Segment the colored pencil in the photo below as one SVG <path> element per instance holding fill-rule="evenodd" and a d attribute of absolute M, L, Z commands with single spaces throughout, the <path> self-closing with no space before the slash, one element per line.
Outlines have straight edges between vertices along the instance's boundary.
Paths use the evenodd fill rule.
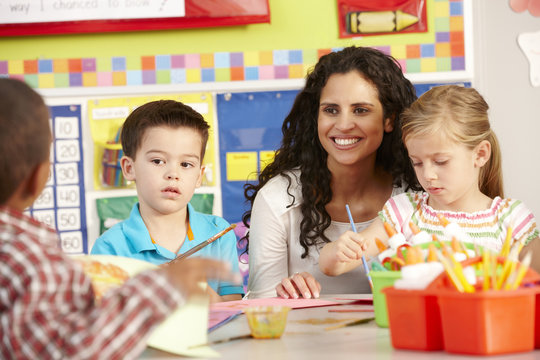
<path fill-rule="evenodd" d="M 345 327 L 358 325 L 361 324 L 367 323 L 375 319 L 375 318 L 371 317 L 373 318 L 367 318 L 356 320 L 346 322 L 336 325 L 328 327 L 327 326 L 324 330 L 326 331 L 333 330 Z"/>

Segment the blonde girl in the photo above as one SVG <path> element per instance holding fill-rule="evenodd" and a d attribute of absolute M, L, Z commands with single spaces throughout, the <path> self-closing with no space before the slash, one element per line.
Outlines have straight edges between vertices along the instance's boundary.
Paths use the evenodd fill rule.
<path fill-rule="evenodd" d="M 422 230 L 444 238 L 444 226 L 438 218 L 441 214 L 451 222 L 459 224 L 473 242 L 496 251 L 501 250 L 508 228 L 512 226 L 512 238 L 525 244 L 522 254 L 538 246 L 538 233 L 534 216 L 521 201 L 504 197 L 500 148 L 495 134 L 491 128 L 488 116 L 488 104 L 475 89 L 454 85 L 433 87 L 402 113 L 402 136 L 417 177 L 424 191 L 416 193 L 405 193 L 389 198 L 379 215 L 379 219 L 361 233 L 346 232 L 336 241 L 326 245 L 321 252 L 319 266 L 326 275 L 337 275 L 352 270 L 361 264 L 360 256 L 363 252 L 373 256 L 377 251 L 373 241 L 375 237 L 388 240 L 382 222 L 388 222 L 409 241 L 414 236 L 408 222 L 413 222 Z M 533 267 L 540 268 L 540 256 L 533 256 Z"/>

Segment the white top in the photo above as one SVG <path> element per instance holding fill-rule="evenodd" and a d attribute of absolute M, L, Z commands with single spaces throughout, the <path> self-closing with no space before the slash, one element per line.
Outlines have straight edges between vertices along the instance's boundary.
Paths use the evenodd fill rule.
<path fill-rule="evenodd" d="M 301 213 L 300 206 L 302 199 L 299 171 L 290 172 L 292 183 L 289 191 L 295 198 L 294 204 L 287 208 L 292 201 L 292 197 L 287 194 L 287 179 L 280 175 L 273 178 L 258 191 L 252 209 L 249 242 L 249 275 L 248 288 L 251 298 L 272 297 L 276 296 L 275 288 L 283 279 L 297 272 L 309 271 L 321 285 L 321 294 L 370 293 L 371 291 L 366 275 L 362 267 L 336 277 L 327 276 L 320 271 L 318 265 L 319 253 L 324 244 L 317 247 L 310 247 L 308 256 L 302 260 L 303 249 L 299 242 L 300 232 L 300 224 L 303 218 Z M 336 240 L 344 232 L 351 229 L 350 223 L 332 221 L 325 234 L 332 241 Z M 369 221 L 355 224 L 357 231 L 361 231 L 373 222 L 375 218 Z M 403 192 L 403 188 L 394 188 L 392 196 Z"/>

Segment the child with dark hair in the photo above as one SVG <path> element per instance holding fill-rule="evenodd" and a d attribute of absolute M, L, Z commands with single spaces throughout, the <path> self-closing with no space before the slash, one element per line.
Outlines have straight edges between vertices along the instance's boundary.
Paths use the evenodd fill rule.
<path fill-rule="evenodd" d="M 195 211 L 189 202 L 194 194 L 195 189 L 201 185 L 204 168 L 202 163 L 209 134 L 209 126 L 201 115 L 190 107 L 175 100 L 160 100 L 147 103 L 134 110 L 127 118 L 121 129 L 121 139 L 124 155 L 121 159 L 121 166 L 125 180 L 135 181 L 139 202 L 134 205 L 129 218 L 111 228 L 98 238 L 92 248 L 91 253 L 115 255 L 135 258 L 158 264 L 166 263 L 196 246 L 229 226 L 226 220 L 217 216 L 203 214 Z M 217 259 L 230 263 L 233 273 L 240 275 L 236 245 L 236 238 L 233 232 L 229 232 L 193 255 Z M 241 299 L 243 291 L 242 284 L 210 281 L 208 290 L 213 302 Z"/>
<path fill-rule="evenodd" d="M 207 259 L 191 259 L 176 262 L 158 270 L 144 272 L 128 280 L 124 285 L 109 291 L 97 304 L 90 279 L 83 271 L 82 267 L 67 256 L 59 247 L 59 238 L 53 230 L 23 214 L 23 210 L 32 204 L 42 191 L 49 175 L 50 163 L 51 134 L 48 109 L 41 97 L 24 82 L 0 77 L 0 203 L 0 343 L 0 359 L 80 359 L 84 358 L 129 359 L 135 358 L 145 349 L 145 340 L 152 330 L 191 295 L 200 292 L 199 282 L 207 277 L 229 280 L 234 277 L 229 273 L 227 264 Z"/>

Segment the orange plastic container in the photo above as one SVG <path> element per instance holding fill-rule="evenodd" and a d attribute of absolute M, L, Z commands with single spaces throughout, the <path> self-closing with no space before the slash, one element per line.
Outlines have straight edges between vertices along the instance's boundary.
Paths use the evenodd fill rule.
<path fill-rule="evenodd" d="M 483 355 L 490 355 L 530 351 L 534 349 L 535 339 L 535 299 L 537 290 L 533 288 L 510 291 L 487 291 L 471 293 L 462 293 L 451 291 L 439 291 L 437 296 L 439 302 L 445 350 L 453 353 Z"/>
<path fill-rule="evenodd" d="M 425 290 L 404 290 L 391 287 L 384 290 L 386 298 L 392 345 L 399 349 L 424 350 L 445 350 L 452 353 L 482 355 L 490 355 L 531 351 L 535 346 L 540 349 L 540 287 L 526 287 L 511 291 L 483 291 L 479 289 L 474 293 L 459 293 L 453 286 L 444 272 Z M 523 283 L 534 283 L 540 279 L 540 275 L 529 268 Z M 477 257 L 467 260 L 461 263 L 465 266 L 477 263 L 481 259 Z"/>
<path fill-rule="evenodd" d="M 439 307 L 437 301 L 437 296 L 433 292 L 421 290 L 403 290 L 390 287 L 381 291 L 386 294 L 386 300 L 390 330 L 391 341 L 394 348 L 401 349 L 432 351 L 440 350 L 444 349 L 444 345 Z"/>
<path fill-rule="evenodd" d="M 536 349 L 540 349 L 540 294 L 539 292 L 536 296 L 535 319 L 535 347 Z"/>

